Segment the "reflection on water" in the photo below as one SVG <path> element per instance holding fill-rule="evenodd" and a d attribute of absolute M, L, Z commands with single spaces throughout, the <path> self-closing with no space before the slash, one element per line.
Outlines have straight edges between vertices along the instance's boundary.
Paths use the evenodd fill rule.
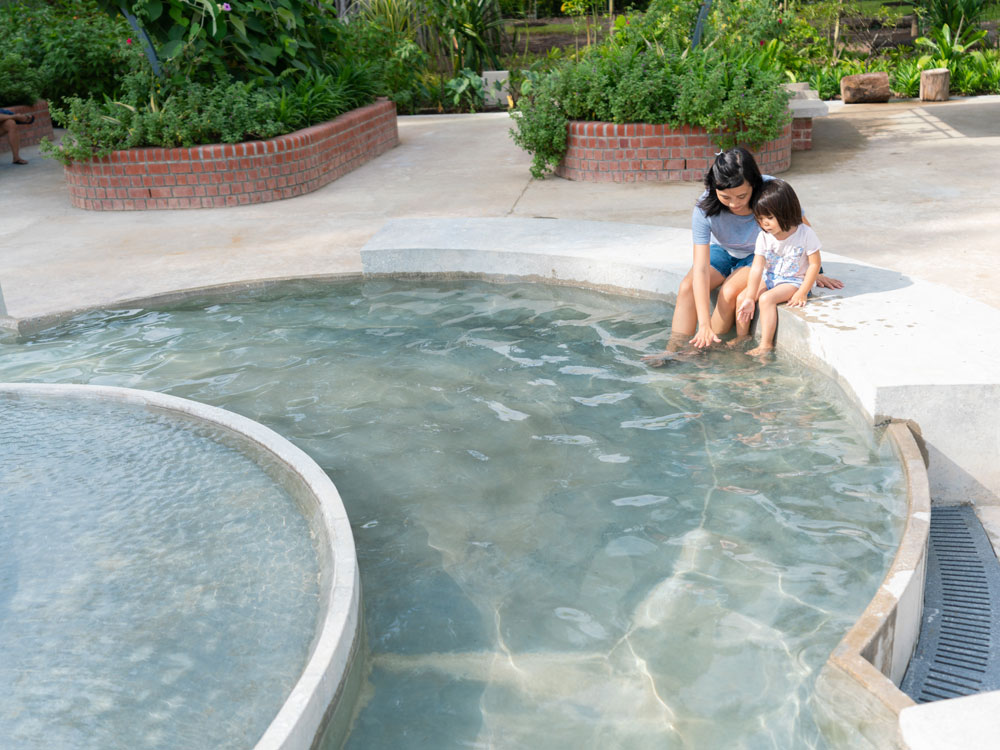
<path fill-rule="evenodd" d="M 330 474 L 343 496 L 358 541 L 371 668 L 347 748 L 707 748 L 808 747 L 820 743 L 806 707 L 816 670 L 877 588 L 901 528 L 901 477 L 897 466 L 823 397 L 812 375 L 784 361 L 764 365 L 736 351 L 714 351 L 654 369 L 638 361 L 662 343 L 670 311 L 661 303 L 545 286 L 383 282 L 339 286 L 334 292 L 162 312 L 131 311 L 87 316 L 4 351 L 0 379 L 103 383 L 155 389 L 221 406 L 261 421 L 301 446 Z"/>

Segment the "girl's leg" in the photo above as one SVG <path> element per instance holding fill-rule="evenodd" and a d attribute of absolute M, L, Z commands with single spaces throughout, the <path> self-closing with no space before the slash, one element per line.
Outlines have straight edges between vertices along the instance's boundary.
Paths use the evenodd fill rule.
<path fill-rule="evenodd" d="M 759 301 L 759 320 L 758 324 L 760 336 L 760 345 L 747 353 L 751 355 L 761 354 L 773 350 L 773 341 L 777 323 L 777 305 L 786 302 L 799 288 L 793 284 L 780 284 L 761 294 Z"/>
<path fill-rule="evenodd" d="M 737 306 L 737 297 L 745 290 L 750 270 L 750 266 L 744 266 L 733 271 L 724 281 L 718 293 L 716 306 L 712 316 L 711 323 L 713 331 L 718 335 L 726 333 L 732 326 L 735 319 L 735 313 Z"/>

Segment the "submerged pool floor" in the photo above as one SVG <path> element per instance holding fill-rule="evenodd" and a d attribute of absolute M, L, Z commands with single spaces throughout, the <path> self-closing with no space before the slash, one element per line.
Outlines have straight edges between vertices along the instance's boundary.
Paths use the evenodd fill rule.
<path fill-rule="evenodd" d="M 711 748 L 806 747 L 822 745 L 807 707 L 816 671 L 873 595 L 896 547 L 904 508 L 901 471 L 807 370 L 781 360 L 764 363 L 724 348 L 654 369 L 639 360 L 662 344 L 671 311 L 662 303 L 557 287 L 473 282 L 378 282 L 347 284 L 319 293 L 154 311 L 95 312 L 3 350 L 0 380 L 97 383 L 159 390 L 233 410 L 268 425 L 303 448 L 329 473 L 344 499 L 357 540 L 370 656 L 348 748 Z"/>

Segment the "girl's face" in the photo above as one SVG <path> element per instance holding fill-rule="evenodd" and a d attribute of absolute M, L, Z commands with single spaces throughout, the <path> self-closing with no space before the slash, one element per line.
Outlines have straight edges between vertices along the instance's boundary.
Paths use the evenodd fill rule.
<path fill-rule="evenodd" d="M 756 218 L 758 223 L 762 230 L 772 235 L 782 234 L 783 231 L 778 221 L 773 216 L 765 215 L 758 215 Z"/>
<path fill-rule="evenodd" d="M 752 188 L 748 181 L 744 181 L 741 186 L 725 189 L 716 189 L 716 195 L 719 201 L 732 213 L 738 215 L 749 215 L 751 212 L 749 206 L 752 195 Z"/>

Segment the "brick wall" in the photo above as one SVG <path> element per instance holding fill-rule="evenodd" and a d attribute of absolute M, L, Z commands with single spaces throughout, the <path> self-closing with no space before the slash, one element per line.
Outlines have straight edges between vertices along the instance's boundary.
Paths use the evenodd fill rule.
<path fill-rule="evenodd" d="M 792 151 L 812 150 L 812 140 L 813 118 L 794 118 L 792 122 Z"/>
<path fill-rule="evenodd" d="M 47 103 L 45 100 L 38 100 L 32 105 L 20 105 L 16 106 L 0 105 L 1 109 L 7 109 L 16 113 L 35 114 L 35 122 L 29 125 L 18 124 L 19 142 L 21 148 L 38 144 L 42 138 L 53 134 L 53 127 Z M 9 153 L 11 149 L 8 138 L 4 135 L 0 135 L 0 153 Z"/>
<path fill-rule="evenodd" d="M 555 171 L 557 175 L 573 180 L 604 182 L 679 181 L 701 181 L 718 150 L 704 129 L 685 125 L 675 130 L 666 125 L 601 123 L 597 122 L 571 121 L 568 126 L 568 148 L 563 160 Z M 779 138 L 768 142 L 753 153 L 763 173 L 776 174 L 787 170 L 791 165 L 792 128 L 789 124 Z"/>
<path fill-rule="evenodd" d="M 149 148 L 114 152 L 101 160 L 71 163 L 64 169 L 72 205 L 89 210 L 132 210 L 224 207 L 274 201 L 314 191 L 399 144 L 395 104 L 389 101 L 380 102 L 348 112 L 333 120 L 265 141 L 171 149 Z"/>

